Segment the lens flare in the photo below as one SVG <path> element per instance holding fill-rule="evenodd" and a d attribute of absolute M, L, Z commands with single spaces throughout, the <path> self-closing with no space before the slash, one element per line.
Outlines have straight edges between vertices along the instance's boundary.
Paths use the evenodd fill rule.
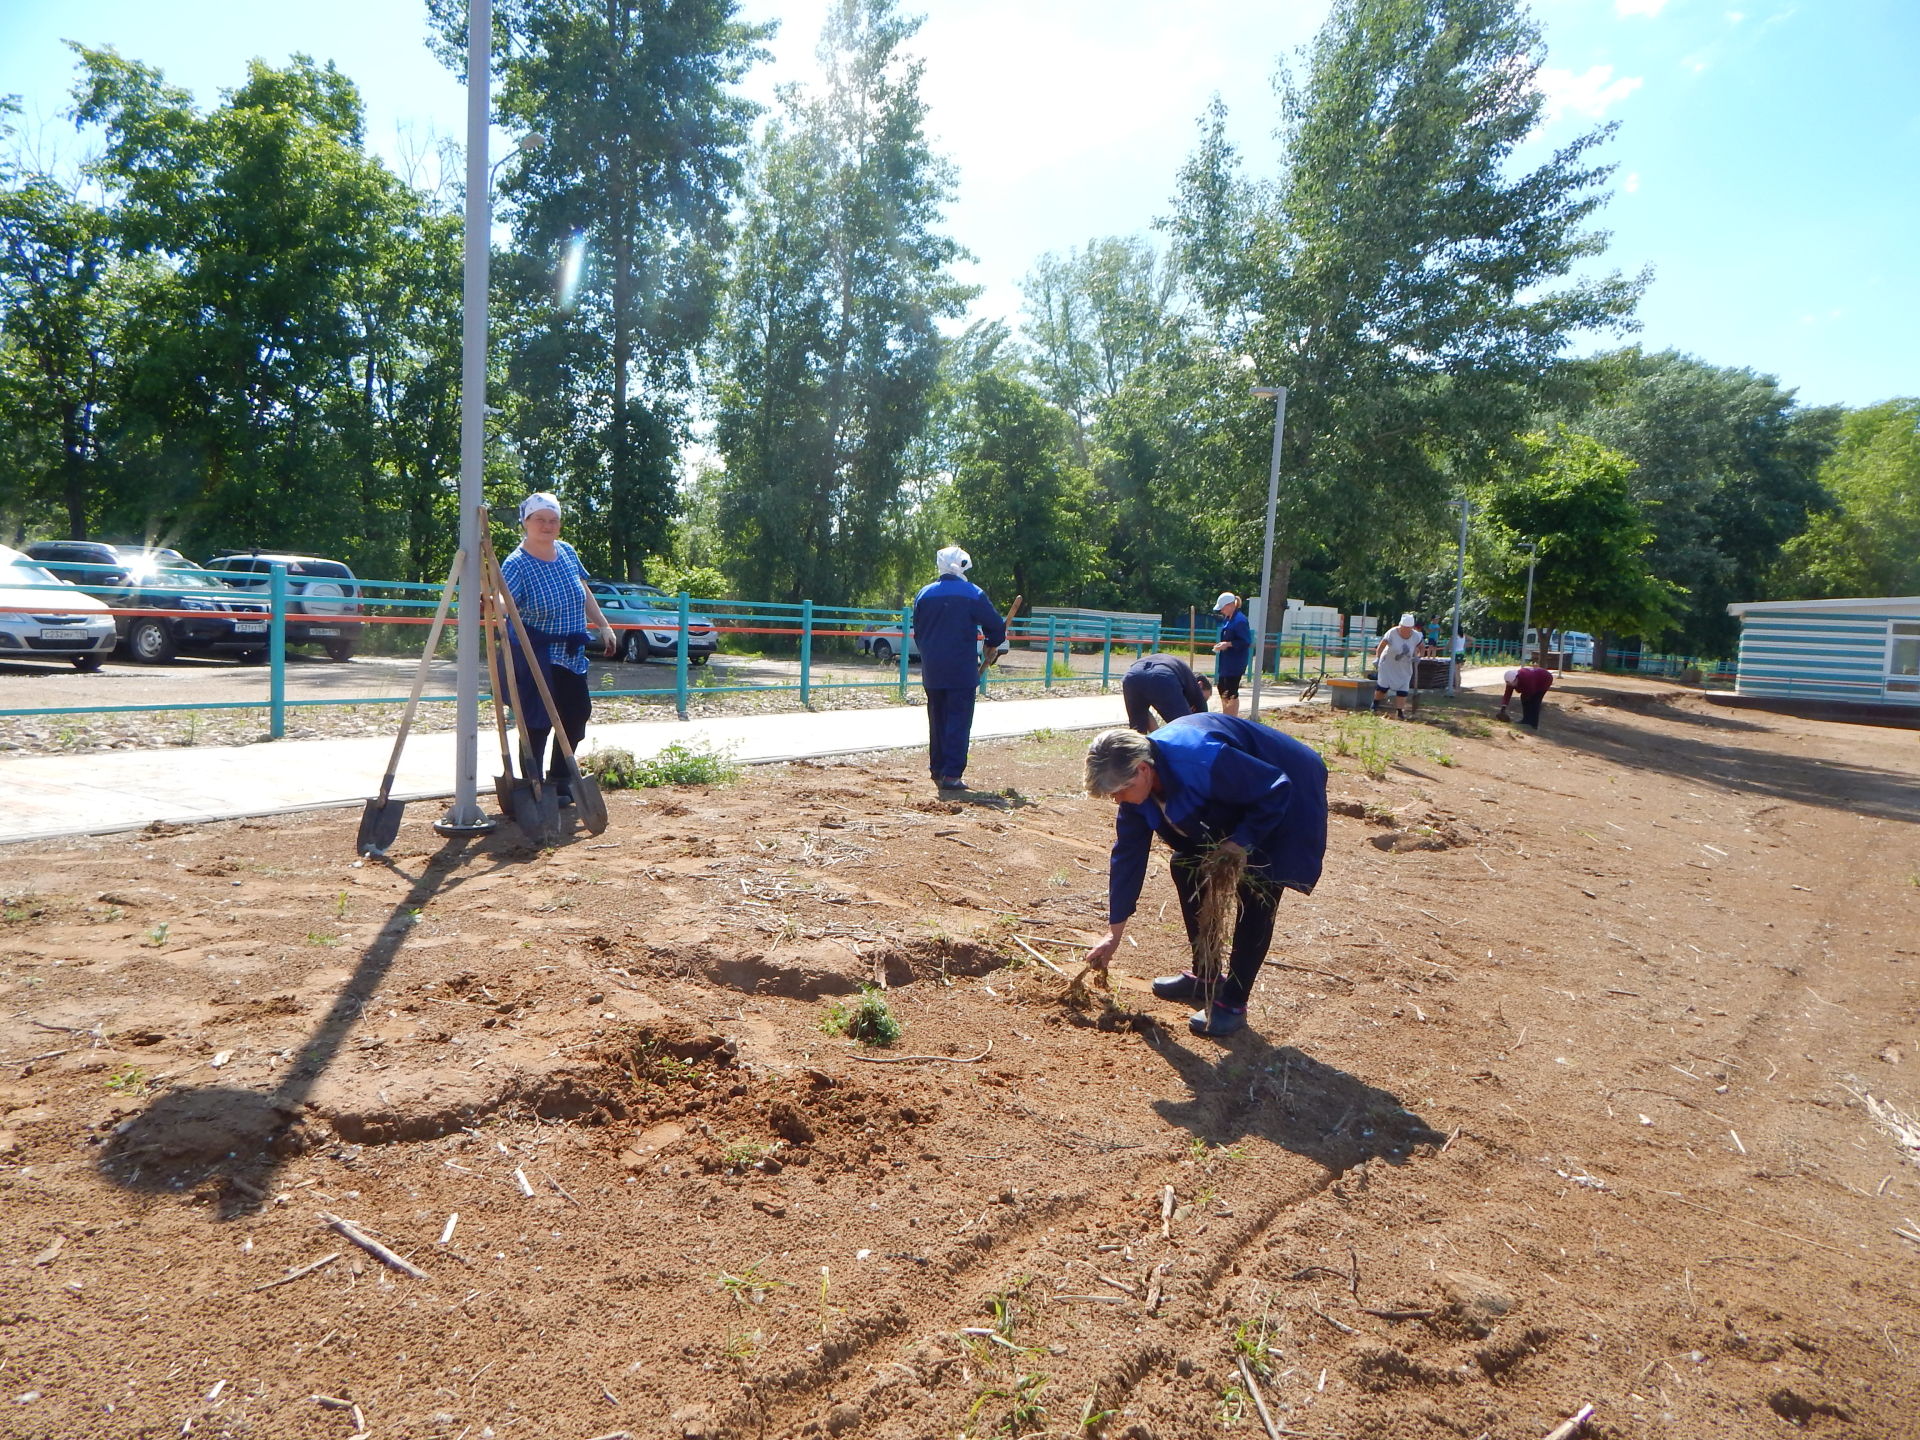
<path fill-rule="evenodd" d="M 570 311 L 575 308 L 583 273 L 587 240 L 585 234 L 576 232 L 567 242 L 563 251 L 559 270 L 558 305 L 562 311 Z"/>

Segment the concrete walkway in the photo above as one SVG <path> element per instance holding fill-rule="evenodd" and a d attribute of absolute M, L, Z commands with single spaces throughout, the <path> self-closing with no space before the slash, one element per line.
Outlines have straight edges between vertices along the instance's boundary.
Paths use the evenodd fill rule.
<path fill-rule="evenodd" d="M 390 736 L 255 743 L 243 746 L 110 751 L 0 759 L 0 843 L 135 829 L 156 821 L 190 823 L 336 806 L 358 806 L 376 792 L 393 744 Z M 882 708 L 612 724 L 590 727 L 586 748 L 618 746 L 644 758 L 675 742 L 725 751 L 746 764 L 853 753 L 924 748 L 927 738 L 925 709 L 894 705 Z M 1092 730 L 1126 723 L 1118 688 L 1108 696 L 992 701 L 977 706 L 972 737 L 979 740 L 1029 734 L 1039 730 Z M 410 737 L 392 793 L 400 799 L 427 799 L 451 795 L 456 737 L 439 733 Z M 490 809 L 499 749 L 489 721 L 481 733 L 479 780 L 482 805 Z"/>

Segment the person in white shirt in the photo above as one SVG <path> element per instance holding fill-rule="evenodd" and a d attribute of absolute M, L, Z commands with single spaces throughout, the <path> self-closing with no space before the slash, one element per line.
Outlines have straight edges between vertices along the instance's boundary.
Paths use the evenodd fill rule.
<path fill-rule="evenodd" d="M 1402 615 L 1397 625 L 1389 629 L 1381 639 L 1375 653 L 1376 675 L 1373 707 L 1376 712 L 1391 695 L 1394 715 L 1405 719 L 1408 699 L 1415 686 L 1416 666 L 1424 638 L 1417 625 L 1415 616 L 1409 612 Z"/>

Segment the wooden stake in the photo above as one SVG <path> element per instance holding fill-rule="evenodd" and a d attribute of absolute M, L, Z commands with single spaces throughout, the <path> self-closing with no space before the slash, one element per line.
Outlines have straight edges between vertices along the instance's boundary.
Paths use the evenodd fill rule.
<path fill-rule="evenodd" d="M 360 1230 L 350 1222 L 326 1212 L 317 1212 L 317 1218 L 348 1240 L 388 1266 L 417 1279 L 430 1280 L 430 1276 L 424 1271 Z"/>
<path fill-rule="evenodd" d="M 1245 1356 L 1241 1355 L 1236 1358 L 1243 1384 L 1254 1403 L 1262 1424 L 1271 1440 L 1280 1440 L 1280 1431 L 1277 1429 Z"/>
<path fill-rule="evenodd" d="M 336 1251 L 314 1262 L 289 1272 L 283 1276 L 251 1288 L 253 1293 L 268 1290 L 300 1279 L 323 1268 L 338 1259 L 343 1252 Z"/>
<path fill-rule="evenodd" d="M 977 1055 L 970 1057 L 959 1057 L 931 1055 L 873 1056 L 853 1052 L 848 1058 L 871 1063 L 937 1062 L 961 1064 L 976 1063 L 992 1053 L 993 1044 L 990 1039 L 985 1049 Z"/>
<path fill-rule="evenodd" d="M 1172 1184 L 1164 1185 L 1161 1200 L 1161 1214 L 1163 1238 L 1171 1239 L 1170 1223 L 1175 1207 L 1175 1191 Z"/>
<path fill-rule="evenodd" d="M 1571 1440 L 1583 1428 L 1585 1423 L 1595 1412 L 1595 1405 L 1585 1404 L 1578 1411 L 1547 1434 L 1543 1440 Z"/>
<path fill-rule="evenodd" d="M 1038 950 L 1017 934 L 1010 937 L 1030 956 L 1055 974 L 1064 979 L 1068 978 L 1065 971 L 1061 969 Z"/>

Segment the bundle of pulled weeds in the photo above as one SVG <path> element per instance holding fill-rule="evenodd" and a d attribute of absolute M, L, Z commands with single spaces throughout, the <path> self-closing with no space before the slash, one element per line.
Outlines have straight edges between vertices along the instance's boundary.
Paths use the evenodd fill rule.
<path fill-rule="evenodd" d="M 1231 949 L 1239 911 L 1238 890 L 1246 869 L 1245 852 L 1236 847 L 1215 845 L 1203 853 L 1194 865 L 1198 898 L 1196 930 L 1193 939 L 1193 973 L 1210 992 L 1224 974 L 1226 961 Z"/>

